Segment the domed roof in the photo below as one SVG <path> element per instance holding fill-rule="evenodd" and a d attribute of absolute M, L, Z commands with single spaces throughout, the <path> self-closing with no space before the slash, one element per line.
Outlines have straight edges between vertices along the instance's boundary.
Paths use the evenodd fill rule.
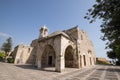
<path fill-rule="evenodd" d="M 48 37 L 51 37 L 61 34 L 69 38 L 71 38 L 64 32 L 60 31 L 56 31 L 56 32 L 51 33 L 53 34 L 48 35 Z"/>

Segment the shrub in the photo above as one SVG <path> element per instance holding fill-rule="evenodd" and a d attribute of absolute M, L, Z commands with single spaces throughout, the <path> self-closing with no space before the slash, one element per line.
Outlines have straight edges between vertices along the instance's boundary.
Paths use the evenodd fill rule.
<path fill-rule="evenodd" d="M 101 64 L 106 65 L 110 63 L 107 62 L 98 60 L 97 63 L 97 64 Z"/>
<path fill-rule="evenodd" d="M 14 58 L 7 58 L 8 63 L 14 63 Z"/>
<path fill-rule="evenodd" d="M 118 61 L 117 60 L 116 65 L 120 66 L 120 62 Z"/>
<path fill-rule="evenodd" d="M 0 61 L 4 59 L 5 58 L 5 54 L 2 52 L 0 52 Z"/>

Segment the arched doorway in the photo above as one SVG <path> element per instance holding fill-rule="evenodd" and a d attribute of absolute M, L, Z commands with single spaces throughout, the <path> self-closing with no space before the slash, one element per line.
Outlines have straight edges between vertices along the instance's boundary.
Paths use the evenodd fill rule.
<path fill-rule="evenodd" d="M 46 47 L 45 45 L 44 51 L 41 58 L 41 62 L 42 68 L 47 67 L 55 67 L 55 58 L 56 58 L 54 49 L 53 48 L 51 45 L 47 45 Z"/>
<path fill-rule="evenodd" d="M 73 68 L 74 66 L 74 52 L 72 46 L 68 46 L 65 51 L 65 67 L 68 67 Z"/>

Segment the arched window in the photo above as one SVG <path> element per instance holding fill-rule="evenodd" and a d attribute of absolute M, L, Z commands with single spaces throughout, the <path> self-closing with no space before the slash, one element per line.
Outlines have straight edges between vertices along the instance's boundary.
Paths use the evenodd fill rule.
<path fill-rule="evenodd" d="M 28 53 L 30 53 L 30 48 L 28 48 Z"/>
<path fill-rule="evenodd" d="M 84 66 L 86 66 L 86 56 L 84 55 L 83 54 Z"/>
<path fill-rule="evenodd" d="M 88 50 L 88 54 L 92 54 L 92 51 L 90 50 Z"/>
<path fill-rule="evenodd" d="M 90 65 L 92 65 L 92 61 L 90 56 Z"/>
<path fill-rule="evenodd" d="M 81 34 L 81 40 L 83 40 L 83 36 Z"/>

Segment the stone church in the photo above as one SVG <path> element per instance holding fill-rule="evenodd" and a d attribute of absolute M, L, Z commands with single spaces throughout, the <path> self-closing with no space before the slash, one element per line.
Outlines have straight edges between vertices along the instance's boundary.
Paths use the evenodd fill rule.
<path fill-rule="evenodd" d="M 56 69 L 54 70 L 60 72 L 64 71 L 64 69 L 68 67 L 69 68 L 81 68 L 79 69 L 86 67 L 94 66 L 96 62 L 96 58 L 94 48 L 92 43 L 89 38 L 87 33 L 84 31 L 79 29 L 79 27 L 77 26 L 67 30 L 53 32 L 53 33 L 48 35 L 48 28 L 45 26 L 43 26 L 39 31 L 40 33 L 38 39 L 33 40 L 31 44 L 31 46 L 21 45 L 16 46 L 14 50 L 15 61 L 14 64 L 23 64 L 30 63 L 36 66 L 41 69 L 47 67 L 53 67 Z"/>

